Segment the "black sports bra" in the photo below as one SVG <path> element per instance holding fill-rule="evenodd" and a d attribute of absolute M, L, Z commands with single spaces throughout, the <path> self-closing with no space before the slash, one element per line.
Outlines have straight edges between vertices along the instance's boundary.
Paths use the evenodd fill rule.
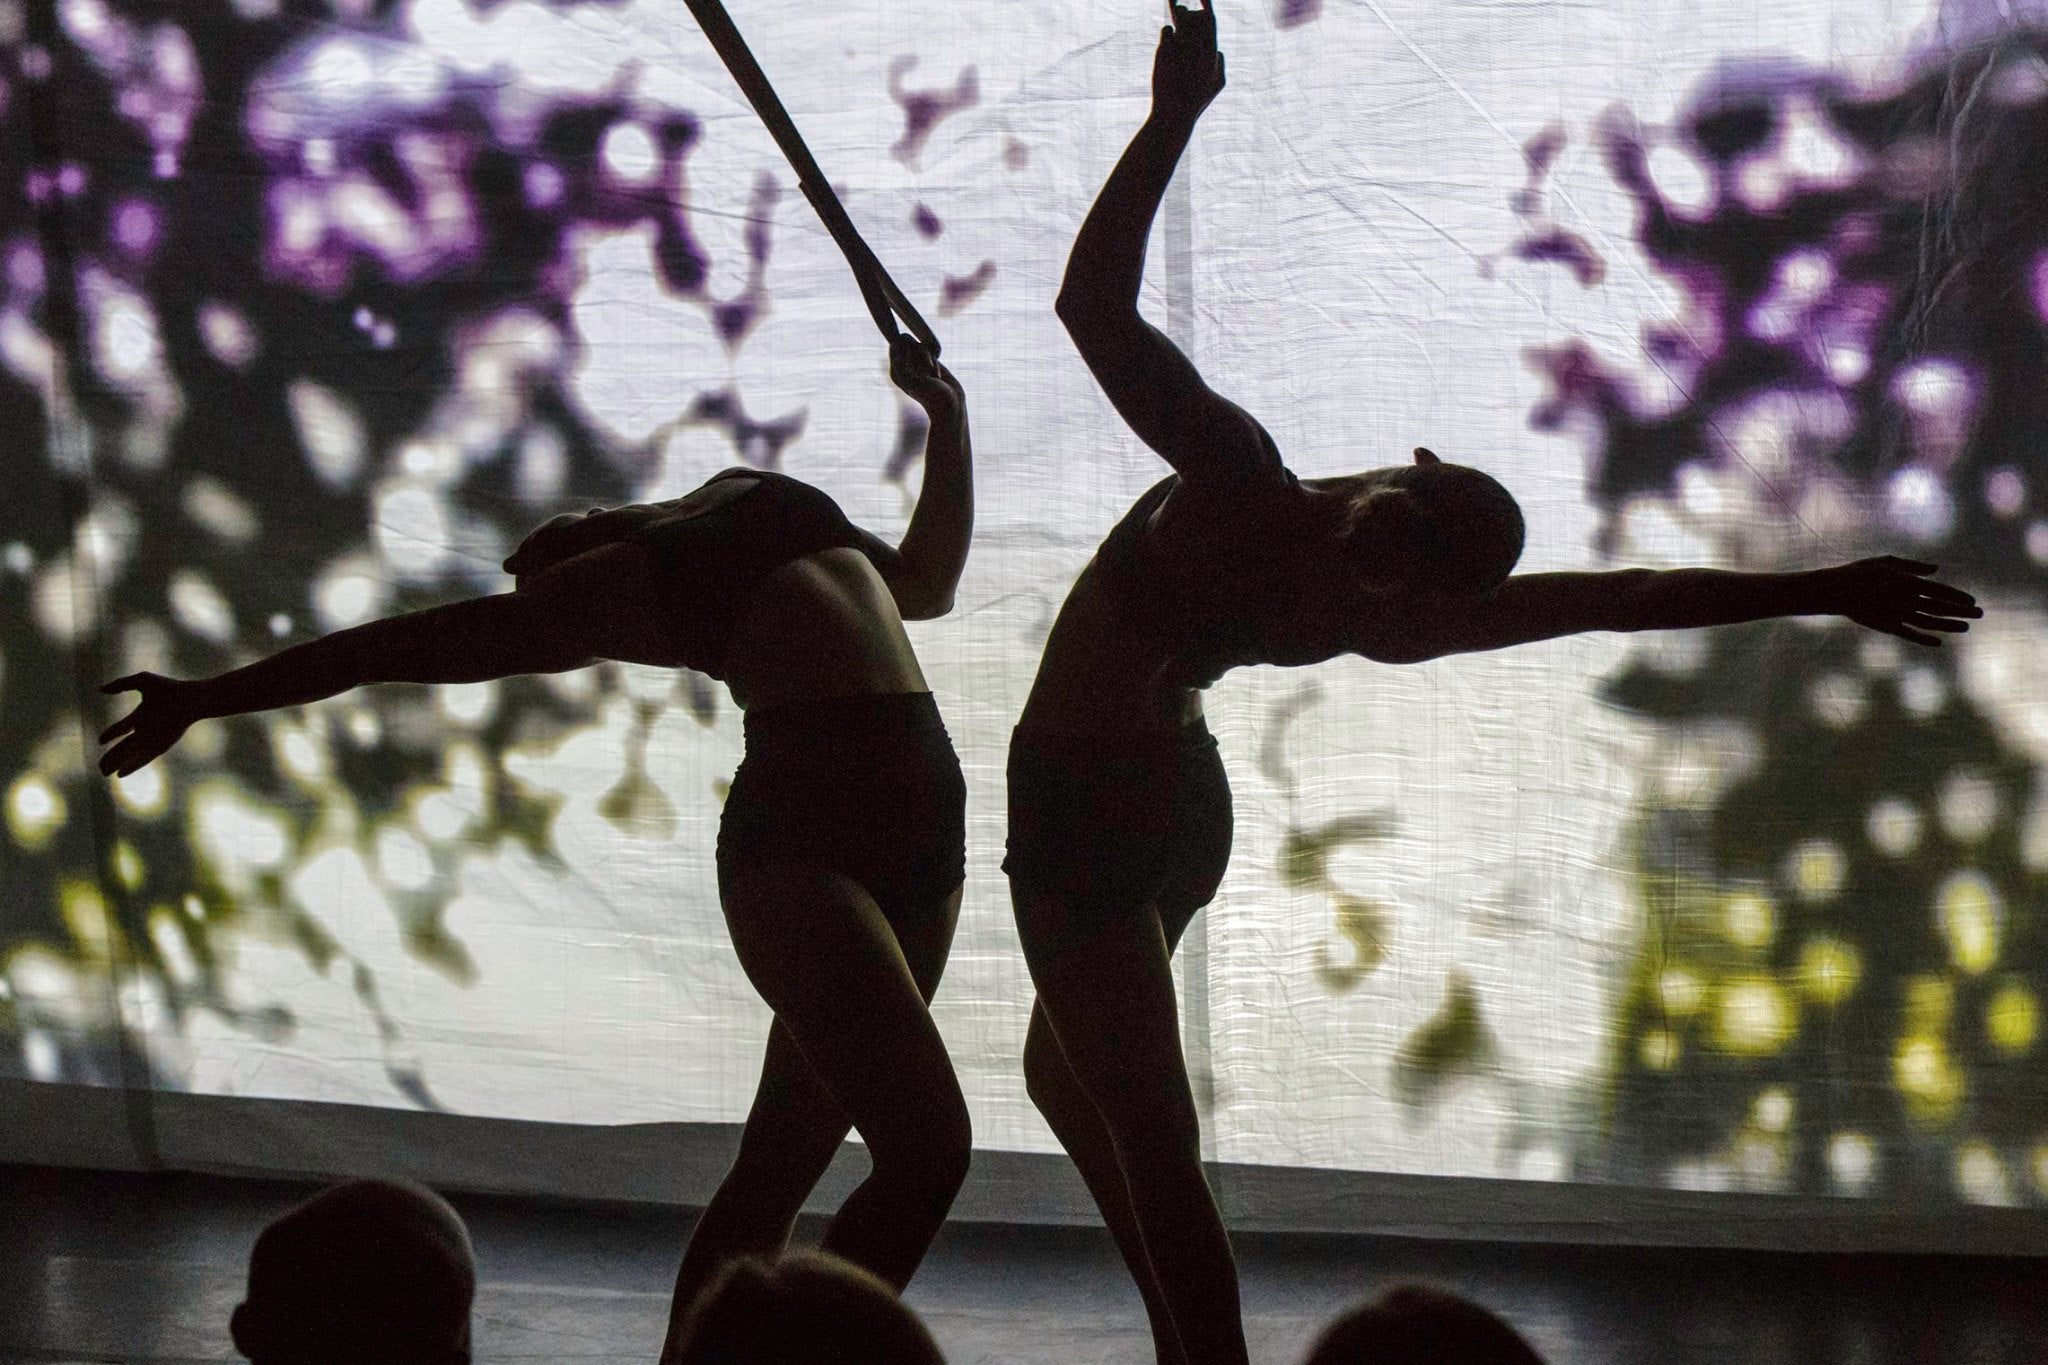
<path fill-rule="evenodd" d="M 713 476 L 698 491 L 728 480 L 749 479 L 754 486 L 705 507 L 652 518 L 634 530 L 633 536 L 654 554 L 673 591 L 666 609 L 682 612 L 688 667 L 723 681 L 721 670 L 741 606 L 759 580 L 790 562 L 833 548 L 855 548 L 882 569 L 895 555 L 884 541 L 852 524 L 830 495 L 797 479 L 771 471 L 736 467 Z"/>

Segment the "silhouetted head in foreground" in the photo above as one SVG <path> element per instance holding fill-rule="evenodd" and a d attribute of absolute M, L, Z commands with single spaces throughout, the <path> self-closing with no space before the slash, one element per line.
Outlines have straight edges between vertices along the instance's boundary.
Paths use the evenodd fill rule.
<path fill-rule="evenodd" d="M 475 1287 L 475 1263 L 469 1237 L 458 1215 L 445 1201 L 422 1187 L 374 1181 L 355 1181 L 332 1187 L 286 1213 L 262 1231 L 252 1252 L 246 1301 L 235 1310 L 230 1327 L 237 1350 L 257 1365 L 466 1365 L 470 1358 L 470 1316 Z"/>
<path fill-rule="evenodd" d="M 690 1314 L 675 1365 L 915 1365 L 943 1365 L 943 1356 L 922 1323 L 882 1280 L 840 1258 L 817 1252 L 798 1252 L 770 1263 L 753 1257 L 736 1260 L 716 1278 Z"/>
<path fill-rule="evenodd" d="M 1479 1305 L 1449 1292 L 1417 1284 L 1393 1287 L 1367 1305 L 1348 1311 L 1326 1330 L 1303 1365 L 1544 1365 L 1541 1359 L 1514 1329 Z"/>
<path fill-rule="evenodd" d="M 1340 481 L 1352 491 L 1342 528 L 1347 556 L 1362 580 L 1372 585 L 1463 594 L 1480 594 L 1498 586 L 1512 571 L 1522 552 L 1525 534 L 1523 515 L 1514 498 L 1495 479 L 1473 468 L 1442 462 L 1434 453 L 1418 447 L 1413 464 L 1370 471 Z"/>

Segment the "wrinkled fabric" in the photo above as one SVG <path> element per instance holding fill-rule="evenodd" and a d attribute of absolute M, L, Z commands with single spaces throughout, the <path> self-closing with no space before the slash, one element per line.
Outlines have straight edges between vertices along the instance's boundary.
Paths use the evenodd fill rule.
<path fill-rule="evenodd" d="M 1526 508 L 1529 570 L 1694 564 L 1789 570 L 1885 551 L 1934 560 L 1992 607 L 1966 640 L 1935 653 L 1822 620 L 1667 636 L 1592 636 L 1418 666 L 1237 670 L 1206 694 L 1237 804 L 1234 865 L 1180 952 L 1187 1049 L 1212 1157 L 1271 1165 L 1985 1203 L 2048 1199 L 2048 1045 L 2040 1040 L 2048 734 L 2043 316 L 2048 312 L 2048 9 L 1992 0 L 1629 0 L 1589 4 L 1224 0 L 1230 86 L 1203 121 L 1160 218 L 1144 306 L 1305 477 L 1405 461 L 1416 444 L 1495 474 Z M 796 474 L 893 542 L 915 501 L 923 420 L 898 396 L 850 275 L 765 134 L 677 4 L 339 0 L 317 21 L 253 0 L 185 16 L 108 0 L 64 0 L 54 35 L 0 2 L 0 582 L 0 1073 L 46 1082 L 409 1107 L 580 1124 L 740 1118 L 768 1023 L 723 937 L 712 859 L 721 799 L 740 754 L 741 716 L 708 679 L 626 666 L 465 687 L 376 687 L 311 707 L 197 727 L 170 756 L 103 794 L 88 737 L 113 717 L 92 686 L 139 667 L 192 677 L 376 615 L 510 586 L 496 566 L 527 529 L 559 511 L 676 496 L 734 462 Z M 1092 196 L 1144 114 L 1156 5 L 746 2 L 734 15 L 872 246 L 937 327 L 970 399 L 978 463 L 976 544 L 952 615 L 910 628 L 969 781 L 968 891 L 952 963 L 935 1005 L 985 1148 L 1052 1150 L 1017 1066 L 1031 996 L 1001 875 L 1004 752 L 1053 612 L 1100 537 L 1165 468 L 1118 423 L 1050 311 L 1065 254 Z"/>

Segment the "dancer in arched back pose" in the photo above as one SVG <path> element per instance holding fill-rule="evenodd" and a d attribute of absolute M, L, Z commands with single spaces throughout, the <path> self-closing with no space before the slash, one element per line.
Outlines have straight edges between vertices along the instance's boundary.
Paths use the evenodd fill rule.
<path fill-rule="evenodd" d="M 505 563 L 516 590 L 399 616 L 328 635 L 215 678 L 187 682 L 138 673 L 104 689 L 141 692 L 140 705 L 103 734 L 102 772 L 127 776 L 168 750 L 194 721 L 307 703 L 376 681 L 465 682 L 573 669 L 604 659 L 698 669 L 724 681 L 745 713 L 746 752 L 724 807 L 716 857 L 722 903 L 739 961 L 774 1013 L 761 1081 L 734 1166 L 698 1225 L 679 1274 L 674 1326 L 717 1271 L 735 1256 L 779 1254 L 801 1204 L 852 1126 L 867 1144 L 874 1168 L 836 1215 L 823 1246 L 902 1288 L 938 1230 L 969 1164 L 969 1113 L 928 1007 L 952 945 L 964 868 L 964 788 L 957 760 L 901 621 L 946 614 L 968 550 L 973 515 L 969 432 L 961 386 L 916 340 L 900 335 L 892 345 L 892 377 L 931 416 L 921 496 L 899 548 L 853 526 L 827 494 L 785 475 L 735 468 L 675 501 L 556 518 L 536 530 Z"/>
<path fill-rule="evenodd" d="M 1159 202 L 1200 114 L 1225 85 L 1212 12 L 1175 8 L 1154 60 L 1152 111 L 1100 192 L 1073 246 L 1057 312 L 1120 416 L 1175 471 L 1128 511 L 1075 583 L 1056 621 L 1009 753 L 1009 873 L 1017 922 L 1038 995 L 1024 1053 L 1028 1091 L 1080 1169 L 1145 1297 L 1159 1361 L 1187 1365 L 1246 1360 L 1233 1257 L 1200 1164 L 1198 1117 L 1182 1056 L 1169 958 L 1189 919 L 1217 890 L 1229 855 L 1233 814 L 1223 769 L 1201 717 L 1198 693 L 1231 667 L 1252 663 L 1302 665 L 1349 654 L 1399 664 L 1589 631 L 1698 627 L 1793 615 L 1839 615 L 1927 646 L 1980 614 L 1967 594 L 1928 580 L 1932 566 L 1881 558 L 1810 573 L 1758 574 L 1698 570 L 1510 575 L 1523 544 L 1519 507 L 1494 479 L 1417 449 L 1413 464 L 1334 478 L 1297 479 L 1257 421 L 1210 390 L 1185 356 L 1137 312 L 1147 236 Z"/>

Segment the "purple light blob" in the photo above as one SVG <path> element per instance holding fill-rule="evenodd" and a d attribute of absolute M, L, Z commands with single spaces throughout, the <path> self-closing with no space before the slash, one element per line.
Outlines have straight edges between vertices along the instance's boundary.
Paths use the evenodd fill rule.
<path fill-rule="evenodd" d="M 912 224 L 916 231 L 927 240 L 936 239 L 943 230 L 942 224 L 936 213 L 926 205 L 920 202 L 912 211 Z"/>
<path fill-rule="evenodd" d="M 1520 259 L 1532 262 L 1551 262 L 1566 266 L 1582 286 L 1590 287 L 1601 282 L 1606 274 L 1606 263 L 1582 236 L 1561 228 L 1551 228 L 1522 239 L 1514 248 L 1514 254 Z"/>
<path fill-rule="evenodd" d="M 114 241 L 131 256 L 146 257 L 158 243 L 160 228 L 157 211 L 148 201 L 131 198 L 122 200 L 115 208 L 111 216 L 111 228 Z"/>
<path fill-rule="evenodd" d="M 1278 0 L 1274 20 L 1276 27 L 1284 29 L 1300 26 L 1318 18 L 1322 11 L 1322 0 Z"/>
<path fill-rule="evenodd" d="M 18 239 L 9 245 L 6 254 L 6 275 L 11 292 L 33 299 L 40 296 L 44 286 L 45 278 L 42 254 L 39 248 L 30 241 Z"/>
<path fill-rule="evenodd" d="M 905 130 L 891 149 L 891 155 L 905 163 L 913 161 L 937 125 L 943 118 L 972 106 L 978 101 L 978 76 L 975 66 L 966 66 L 957 77 L 952 90 L 912 90 L 902 85 L 902 78 L 918 63 L 915 55 L 903 55 L 891 64 L 888 76 L 889 91 L 904 112 Z"/>
<path fill-rule="evenodd" d="M 529 206 L 542 210 L 552 209 L 562 204 L 566 191 L 566 183 L 560 171 L 549 162 L 535 161 L 527 164 L 522 171 L 522 190 Z"/>
<path fill-rule="evenodd" d="M 1989 472 L 1985 481 L 1985 500 L 1993 514 L 2004 520 L 2009 520 L 2019 515 L 2026 503 L 2026 490 L 2024 478 L 2018 470 L 2009 465 Z"/>
<path fill-rule="evenodd" d="M 983 260 L 974 271 L 965 276 L 947 275 L 943 280 L 938 311 L 941 316 L 950 316 L 964 309 L 992 284 L 998 270 L 993 260 Z"/>

